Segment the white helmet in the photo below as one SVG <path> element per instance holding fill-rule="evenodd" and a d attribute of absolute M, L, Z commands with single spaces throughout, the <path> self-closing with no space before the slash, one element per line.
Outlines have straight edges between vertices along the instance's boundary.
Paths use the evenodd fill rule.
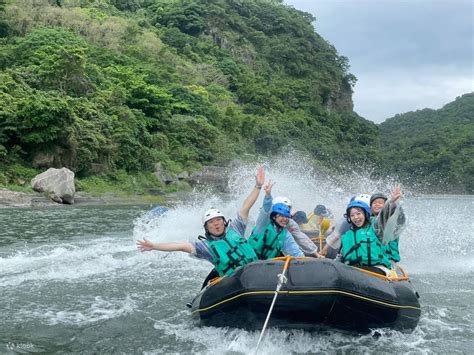
<path fill-rule="evenodd" d="M 287 197 L 282 196 L 278 196 L 274 198 L 273 197 L 272 204 L 274 205 L 278 203 L 282 203 L 291 208 L 292 207 L 292 203 L 291 202 Z"/>
<path fill-rule="evenodd" d="M 202 221 L 203 225 L 205 225 L 207 221 L 208 221 L 216 217 L 221 217 L 225 219 L 224 215 L 220 210 L 213 208 L 212 208 L 207 211 L 206 211 L 202 217 Z"/>
<path fill-rule="evenodd" d="M 351 203 L 353 201 L 359 201 L 363 202 L 369 206 L 370 206 L 370 199 L 371 195 L 367 194 L 356 194 L 358 195 L 354 195 L 351 199 Z"/>

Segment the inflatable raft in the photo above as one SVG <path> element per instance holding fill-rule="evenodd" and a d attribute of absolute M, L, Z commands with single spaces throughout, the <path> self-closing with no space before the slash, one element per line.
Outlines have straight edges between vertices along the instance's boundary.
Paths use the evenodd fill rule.
<path fill-rule="evenodd" d="M 301 258 L 291 260 L 286 272 L 287 281 L 279 291 L 268 326 L 273 327 L 318 330 L 333 328 L 349 331 L 366 332 L 373 328 L 389 328 L 405 331 L 411 331 L 417 326 L 421 312 L 417 294 L 408 278 L 403 271 L 398 275 L 391 278 L 328 259 Z M 194 299 L 191 306 L 192 315 L 198 324 L 206 326 L 233 327 L 255 330 L 261 329 L 270 308 L 278 282 L 278 276 L 283 271 L 285 260 L 273 259 L 249 264 L 239 269 L 231 276 L 213 280 Z"/>

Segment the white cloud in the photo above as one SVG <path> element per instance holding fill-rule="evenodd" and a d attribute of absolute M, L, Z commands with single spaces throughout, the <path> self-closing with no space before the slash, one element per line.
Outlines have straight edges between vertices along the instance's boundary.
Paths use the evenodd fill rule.
<path fill-rule="evenodd" d="M 437 109 L 465 93 L 474 91 L 473 85 L 474 73 L 473 65 L 474 61 L 473 2 L 469 0 L 335 0 L 286 0 L 285 3 L 303 11 L 312 13 L 316 18 L 315 27 L 317 32 L 334 45 L 340 54 L 349 58 L 352 73 L 358 78 L 353 97 L 356 112 L 367 119 L 380 122 L 396 114 L 426 108 Z"/>
<path fill-rule="evenodd" d="M 471 73 L 456 73 L 441 67 L 425 67 L 415 72 L 409 71 L 410 75 L 405 71 L 398 69 L 369 72 L 360 77 L 355 89 L 354 98 L 355 105 L 354 110 L 360 115 L 378 123 L 397 114 L 426 108 L 437 109 L 452 101 L 457 97 L 474 90 L 474 84 Z"/>

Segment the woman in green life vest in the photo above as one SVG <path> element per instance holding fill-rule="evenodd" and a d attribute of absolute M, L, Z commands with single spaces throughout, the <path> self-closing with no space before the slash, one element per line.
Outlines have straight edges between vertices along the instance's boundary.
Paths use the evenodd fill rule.
<path fill-rule="evenodd" d="M 384 246 L 387 256 L 393 265 L 400 261 L 399 244 L 399 238 L 406 225 L 406 217 L 403 209 L 399 201 L 402 195 L 401 189 L 398 185 L 392 190 L 389 198 L 385 195 L 383 193 L 377 192 L 371 195 L 370 201 L 371 215 L 376 218 L 376 223 L 373 225 L 376 233 L 385 245 Z"/>
<path fill-rule="evenodd" d="M 297 257 L 304 255 L 290 232 L 286 228 L 289 222 L 291 215 L 290 207 L 286 204 L 282 202 L 276 203 L 272 205 L 269 211 L 265 208 L 266 200 L 271 199 L 271 191 L 273 184 L 270 180 L 264 187 L 266 195 L 263 206 L 260 211 L 256 224 L 249 239 L 249 244 L 252 246 L 260 260 L 264 260 L 269 259 L 283 255 L 287 255 Z"/>
<path fill-rule="evenodd" d="M 350 225 L 350 229 L 342 235 L 341 239 L 342 243 L 342 262 L 350 265 L 362 267 L 381 274 L 386 274 L 386 268 L 392 267 L 386 254 L 385 249 L 374 230 L 373 221 L 370 217 L 370 206 L 361 201 L 353 201 L 348 204 L 345 215 Z"/>

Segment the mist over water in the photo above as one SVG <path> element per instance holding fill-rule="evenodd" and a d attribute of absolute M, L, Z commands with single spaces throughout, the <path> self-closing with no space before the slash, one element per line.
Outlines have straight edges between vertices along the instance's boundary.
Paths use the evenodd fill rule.
<path fill-rule="evenodd" d="M 192 241 L 202 232 L 201 214 L 208 208 L 217 207 L 231 218 L 235 217 L 243 201 L 255 183 L 256 164 L 237 168 L 230 174 L 228 195 L 218 195 L 208 191 L 195 191 L 171 208 L 165 216 L 151 219 L 146 213 L 152 206 L 102 206 L 0 210 L 0 217 L 3 227 L 0 233 L 0 309 L 2 316 L 0 331 L 0 353 L 31 352 L 62 353 L 136 353 L 140 354 L 173 353 L 250 353 L 255 347 L 260 333 L 228 328 L 195 327 L 185 306 L 199 291 L 202 281 L 212 267 L 209 263 L 191 258 L 184 253 L 138 252 L 134 240 L 145 238 L 155 241 Z M 470 353 L 473 348 L 474 295 L 473 222 L 471 218 L 474 202 L 473 196 L 419 196 L 416 191 L 406 191 L 402 204 L 408 217 L 408 225 L 400 239 L 401 262 L 421 296 L 422 314 L 419 325 L 413 333 L 405 334 L 390 330 L 377 330 L 377 334 L 355 335 L 332 331 L 322 333 L 269 329 L 260 348 L 262 353 L 332 353 L 336 352 L 379 353 Z M 373 181 L 367 176 L 349 171 L 343 176 L 331 176 L 321 170 L 311 168 L 306 157 L 291 154 L 265 163 L 267 178 L 275 181 L 273 196 L 288 196 L 297 210 L 312 211 L 316 204 L 323 204 L 332 210 L 336 222 L 341 219 L 351 193 L 389 192 L 395 181 Z M 262 189 L 260 198 L 251 211 L 250 220 L 255 221 L 264 193 Z"/>

